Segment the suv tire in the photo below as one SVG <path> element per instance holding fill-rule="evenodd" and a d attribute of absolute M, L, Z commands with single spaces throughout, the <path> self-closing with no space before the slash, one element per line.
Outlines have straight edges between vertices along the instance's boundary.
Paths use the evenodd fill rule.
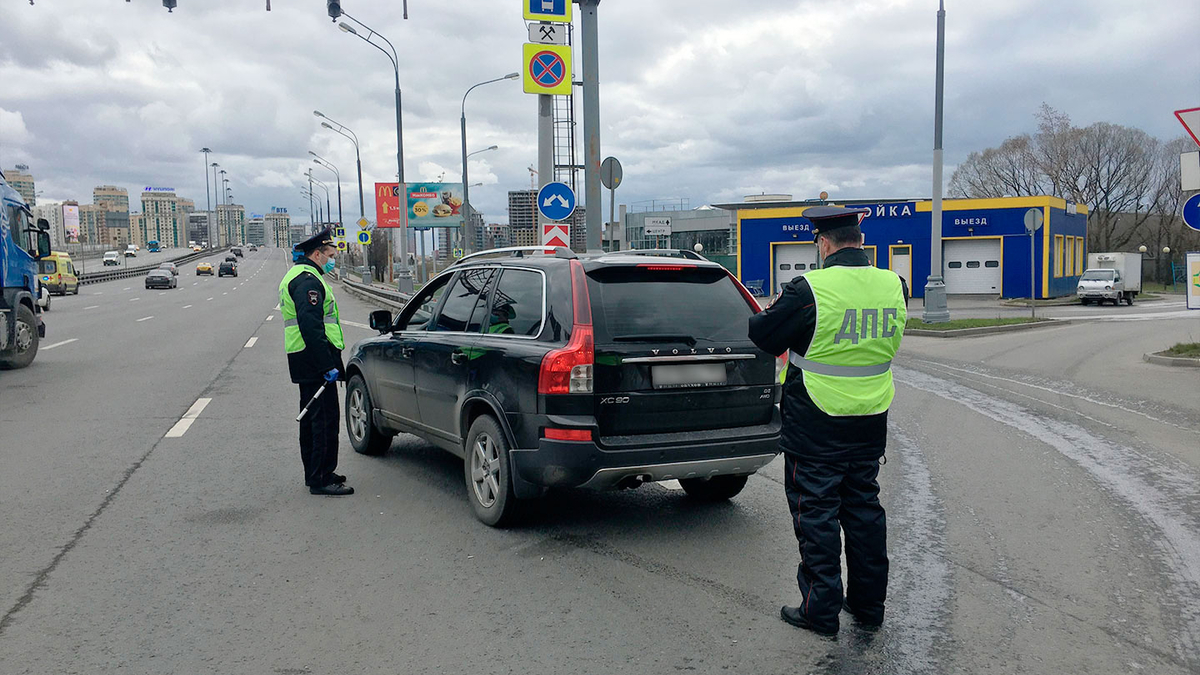
<path fill-rule="evenodd" d="M 363 455 L 376 456 L 384 454 L 389 450 L 395 435 L 381 432 L 374 423 L 370 396 L 362 376 L 356 374 L 351 379 L 347 388 L 345 407 L 346 428 L 351 444 L 355 451 Z"/>
<path fill-rule="evenodd" d="M 728 500 L 740 493 L 748 481 L 748 475 L 722 475 L 709 478 L 680 479 L 679 483 L 689 497 L 702 501 L 711 502 Z"/>
<path fill-rule="evenodd" d="M 509 445 L 502 429 L 495 419 L 487 415 L 482 415 L 473 422 L 464 441 L 464 474 L 469 500 L 476 517 L 485 524 L 494 527 L 503 527 L 512 521 L 518 506 L 512 485 Z"/>

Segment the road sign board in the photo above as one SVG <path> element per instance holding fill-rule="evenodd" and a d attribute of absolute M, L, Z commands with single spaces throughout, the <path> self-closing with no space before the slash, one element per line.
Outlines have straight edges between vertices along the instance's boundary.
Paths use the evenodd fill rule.
<path fill-rule="evenodd" d="M 1195 151 L 1189 152 L 1181 153 L 1180 159 L 1181 173 L 1181 189 L 1185 192 L 1200 191 L 1200 152 Z"/>
<path fill-rule="evenodd" d="M 1175 115 L 1195 142 L 1200 146 L 1200 108 L 1194 108 L 1174 111 Z"/>
<path fill-rule="evenodd" d="M 616 158 L 611 156 L 603 160 L 601 167 L 601 180 L 604 187 L 611 190 L 619 186 L 623 177 L 623 171 L 622 166 Z"/>
<path fill-rule="evenodd" d="M 672 234 L 671 217 L 647 217 L 644 222 L 644 234 L 647 236 L 669 236 Z"/>
<path fill-rule="evenodd" d="M 523 50 L 523 89 L 525 93 L 553 95 L 570 95 L 572 91 L 571 68 L 571 47 L 563 45 L 548 45 L 525 43 Z"/>
<path fill-rule="evenodd" d="M 406 208 L 402 208 L 400 204 L 403 191 L 399 183 L 375 183 L 377 222 L 377 228 L 399 228 L 405 225 Z"/>
<path fill-rule="evenodd" d="M 523 0 L 523 18 L 529 21 L 544 21 L 566 23 L 572 22 L 572 0 Z"/>
<path fill-rule="evenodd" d="M 563 45 L 567 44 L 567 28 L 565 24 L 555 23 L 532 23 L 528 25 L 528 35 L 530 43 Z"/>
<path fill-rule="evenodd" d="M 370 224 L 368 220 L 364 217 L 362 217 L 356 223 L 361 230 L 367 230 Z"/>
<path fill-rule="evenodd" d="M 1043 210 L 1039 208 L 1030 208 L 1025 212 L 1024 221 L 1026 232 L 1030 234 L 1038 230 L 1042 227 L 1044 220 Z"/>
<path fill-rule="evenodd" d="M 1186 200 L 1183 206 L 1182 213 L 1185 224 L 1196 230 L 1200 230 L 1200 192 Z"/>
<path fill-rule="evenodd" d="M 537 199 L 537 204 L 539 212 L 542 216 L 550 220 L 559 221 L 568 219 L 576 208 L 576 197 L 572 189 L 564 183 L 558 182 L 551 182 L 542 187 L 539 191 Z"/>
<path fill-rule="evenodd" d="M 347 242 L 344 240 L 337 240 L 336 242 L 338 250 L 343 252 L 347 250 Z"/>
<path fill-rule="evenodd" d="M 361 230 L 357 236 L 357 240 L 359 244 L 365 245 L 369 245 L 372 241 L 371 232 L 367 230 Z"/>
<path fill-rule="evenodd" d="M 452 254 L 455 259 L 461 259 L 464 255 L 464 250 L 461 248 L 455 248 L 452 250 Z"/>
<path fill-rule="evenodd" d="M 344 239 L 346 236 L 346 232 L 345 228 L 341 227 L 335 227 L 333 233 L 334 237 Z"/>
<path fill-rule="evenodd" d="M 564 223 L 543 224 L 542 245 L 546 247 L 548 252 L 557 247 L 569 248 L 569 225 Z"/>

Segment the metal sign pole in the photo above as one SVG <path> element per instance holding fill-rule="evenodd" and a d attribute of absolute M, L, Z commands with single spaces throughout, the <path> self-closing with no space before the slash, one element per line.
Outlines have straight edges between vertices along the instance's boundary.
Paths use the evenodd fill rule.
<path fill-rule="evenodd" d="M 1031 319 L 1036 320 L 1036 298 L 1035 275 L 1035 254 L 1034 256 L 1035 241 L 1034 237 L 1036 230 L 1029 231 L 1030 249 L 1030 266 L 1031 288 L 1030 298 L 1031 312 Z"/>
<path fill-rule="evenodd" d="M 602 214 L 600 182 L 600 125 L 597 10 L 600 0 L 579 0 L 582 33 L 583 89 L 584 131 L 585 137 L 585 215 L 587 231 L 587 250 L 601 249 L 601 227 Z"/>

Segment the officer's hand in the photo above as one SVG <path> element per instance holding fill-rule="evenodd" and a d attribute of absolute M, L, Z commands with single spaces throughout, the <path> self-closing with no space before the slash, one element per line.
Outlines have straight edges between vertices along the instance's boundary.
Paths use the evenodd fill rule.
<path fill-rule="evenodd" d="M 336 368 L 330 370 L 324 374 L 324 380 L 328 383 L 332 383 L 338 380 L 339 374 L 339 370 Z"/>

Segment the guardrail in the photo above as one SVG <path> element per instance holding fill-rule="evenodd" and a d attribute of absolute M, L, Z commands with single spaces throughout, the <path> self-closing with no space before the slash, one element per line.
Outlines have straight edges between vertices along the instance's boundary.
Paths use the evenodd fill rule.
<path fill-rule="evenodd" d="M 411 296 L 393 290 L 381 288 L 367 284 L 357 283 L 341 277 L 339 281 L 344 285 L 355 295 L 362 298 L 378 302 L 394 310 L 402 309 Z"/>
<path fill-rule="evenodd" d="M 146 275 L 150 271 L 157 269 L 162 263 L 154 264 L 131 268 L 122 268 L 118 270 L 109 272 L 97 272 L 79 275 L 79 284 L 83 285 Z M 225 247 L 187 254 L 164 262 L 172 262 L 178 264 L 188 262 L 230 249 L 230 245 Z"/>

